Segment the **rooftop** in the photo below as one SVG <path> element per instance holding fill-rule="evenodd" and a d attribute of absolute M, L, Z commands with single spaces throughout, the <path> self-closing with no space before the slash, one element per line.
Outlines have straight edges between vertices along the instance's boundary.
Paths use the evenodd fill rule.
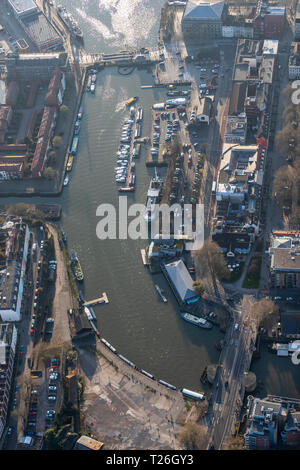
<path fill-rule="evenodd" d="M 103 446 L 104 444 L 101 442 L 91 438 L 88 436 L 81 436 L 76 442 L 75 446 L 75 450 L 100 450 Z"/>
<path fill-rule="evenodd" d="M 13 8 L 17 15 L 20 15 L 32 13 L 32 12 L 37 11 L 37 6 L 34 0 L 8 0 L 12 8 Z"/>
<path fill-rule="evenodd" d="M 244 114 L 243 116 L 228 116 L 227 120 L 226 125 L 225 135 L 246 136 L 247 126 L 247 118 Z"/>
<path fill-rule="evenodd" d="M 224 6 L 224 0 L 188 0 L 185 11 L 183 19 L 188 19 L 209 20 L 220 20 L 221 18 Z"/>
<path fill-rule="evenodd" d="M 193 289 L 193 281 L 189 272 L 188 271 L 186 266 L 181 259 L 164 265 L 164 272 L 166 272 L 168 278 L 172 285 L 176 291 L 182 302 L 186 302 L 191 299 L 197 297 L 197 295 Z"/>
<path fill-rule="evenodd" d="M 278 51 L 279 41 L 277 40 L 271 40 L 267 39 L 269 40 L 264 40 L 263 47 L 263 55 L 277 55 Z"/>
<path fill-rule="evenodd" d="M 271 260 L 271 269 L 274 271 L 299 272 L 300 272 L 300 251 L 287 248 L 270 248 Z"/>
<path fill-rule="evenodd" d="M 50 22 L 41 11 L 39 14 L 31 18 L 25 19 L 23 21 L 27 31 L 31 38 L 37 43 L 39 47 L 45 47 L 52 43 L 57 41 L 62 43 L 62 39 L 57 32 Z"/>

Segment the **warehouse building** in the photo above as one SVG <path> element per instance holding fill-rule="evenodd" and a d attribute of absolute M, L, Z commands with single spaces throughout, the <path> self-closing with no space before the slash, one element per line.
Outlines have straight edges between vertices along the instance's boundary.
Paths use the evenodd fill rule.
<path fill-rule="evenodd" d="M 188 0 L 187 2 L 182 20 L 182 31 L 186 40 L 198 41 L 200 38 L 209 39 L 218 38 L 222 37 L 222 25 L 225 10 L 224 7 L 224 1 L 216 0 Z"/>
<path fill-rule="evenodd" d="M 193 280 L 184 262 L 180 259 L 171 263 L 162 265 L 162 270 L 171 287 L 176 298 L 180 305 L 190 304 L 195 302 L 199 300 L 199 296 L 193 289 Z"/>
<path fill-rule="evenodd" d="M 21 19 L 23 19 L 37 13 L 38 12 L 38 8 L 34 0 L 7 0 L 10 5 L 16 18 Z"/>
<path fill-rule="evenodd" d="M 6 66 L 8 73 L 8 78 L 11 79 L 27 80 L 29 81 L 33 79 L 48 80 L 52 77 L 54 71 L 59 68 L 65 71 L 68 64 L 68 57 L 66 53 L 51 52 L 41 54 L 39 53 L 22 54 L 17 57 L 11 58 L 6 58 Z"/>
<path fill-rule="evenodd" d="M 44 52 L 62 49 L 63 45 L 63 40 L 57 30 L 47 18 L 42 11 L 39 10 L 36 4 L 33 0 L 7 0 L 17 21 L 27 34 L 40 52 Z"/>

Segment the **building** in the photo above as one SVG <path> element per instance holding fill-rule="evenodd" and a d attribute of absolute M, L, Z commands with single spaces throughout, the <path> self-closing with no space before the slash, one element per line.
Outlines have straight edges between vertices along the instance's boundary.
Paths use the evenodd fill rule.
<path fill-rule="evenodd" d="M 10 5 L 16 18 L 21 19 L 23 19 L 27 17 L 35 14 L 38 12 L 38 8 L 34 0 L 7 0 Z"/>
<path fill-rule="evenodd" d="M 263 400 L 249 396 L 248 399 L 248 427 L 246 432 L 244 435 L 245 445 L 248 450 L 267 450 L 276 447 L 278 442 L 278 428 L 280 421 L 286 419 L 288 410 L 281 403 L 277 403 L 266 399 Z"/>
<path fill-rule="evenodd" d="M 77 405 L 78 403 L 78 384 L 77 375 L 76 371 L 72 371 L 72 372 L 65 376 L 67 395 L 68 396 L 67 400 L 69 403 Z"/>
<path fill-rule="evenodd" d="M 218 244 L 222 251 L 228 258 L 233 257 L 237 255 L 246 255 L 250 253 L 251 247 L 251 239 L 253 242 L 253 239 L 249 233 L 245 232 L 221 232 L 215 231 L 212 236 L 212 240 Z"/>
<path fill-rule="evenodd" d="M 199 296 L 193 289 L 193 280 L 184 262 L 180 259 L 171 263 L 162 265 L 162 270 L 171 287 L 176 298 L 180 305 L 190 304 L 195 302 L 199 300 Z"/>
<path fill-rule="evenodd" d="M 15 107 L 15 106 L 17 102 L 19 91 L 19 86 L 17 82 L 18 81 L 12 80 L 14 81 L 10 81 L 7 89 L 5 101 L 6 105 L 13 107 Z"/>
<path fill-rule="evenodd" d="M 281 39 L 284 33 L 286 22 L 286 13 L 284 5 L 280 7 L 276 6 L 277 7 L 268 7 L 265 15 L 264 16 L 264 37 L 272 39 Z"/>
<path fill-rule="evenodd" d="M 239 144 L 241 145 L 246 143 L 247 129 L 247 118 L 244 112 L 240 115 L 236 116 L 228 116 L 226 123 L 225 134 L 225 142 L 228 143 Z"/>
<path fill-rule="evenodd" d="M 65 71 L 68 65 L 68 58 L 66 53 L 49 52 L 41 54 L 39 53 L 22 54 L 16 57 L 5 58 L 5 62 L 9 79 L 16 79 L 30 81 L 34 78 L 46 81 L 50 80 L 55 70 L 59 68 L 63 71 Z"/>
<path fill-rule="evenodd" d="M 74 450 L 94 450 L 98 451 L 102 449 L 105 445 L 101 442 L 91 438 L 88 436 L 82 436 L 76 441 L 75 445 Z"/>
<path fill-rule="evenodd" d="M 31 169 L 32 175 L 34 178 L 42 176 L 44 171 L 47 159 L 49 146 L 50 146 L 57 115 L 57 111 L 55 107 L 50 107 L 46 106 L 44 109 L 41 123 L 38 135 L 37 143 L 32 162 Z"/>
<path fill-rule="evenodd" d="M 218 38 L 222 37 L 222 29 L 223 19 L 225 15 L 224 2 L 223 0 L 188 0 L 185 9 L 182 20 L 182 29 L 185 40 L 196 41 L 202 38 L 209 39 Z"/>
<path fill-rule="evenodd" d="M 3 144 L 5 141 L 6 134 L 12 118 L 12 110 L 11 106 L 4 105 L 0 106 L 0 144 Z"/>
<path fill-rule="evenodd" d="M 28 226 L 22 222 L 21 218 L 8 217 L 0 229 L 0 248 L 2 256 L 0 259 L 0 277 L 1 281 L 0 288 L 0 320 L 4 322 L 19 321 L 21 317 L 21 310 L 24 282 L 27 260 L 29 240 L 30 240 L 30 232 Z"/>
<path fill-rule="evenodd" d="M 300 232 L 273 232 L 271 235 L 269 252 L 270 258 L 270 286 L 273 288 L 299 288 L 300 284 Z"/>
<path fill-rule="evenodd" d="M 58 108 L 62 103 L 65 90 L 66 86 L 65 79 L 65 74 L 58 68 L 54 70 L 54 71 L 48 87 L 48 91 L 46 96 L 45 105 L 48 106 L 54 106 Z"/>
<path fill-rule="evenodd" d="M 300 43 L 296 41 L 293 45 L 293 48 L 289 58 L 289 79 L 293 80 L 294 79 L 299 79 L 300 77 Z"/>
<path fill-rule="evenodd" d="M 222 37 L 227 38 L 247 38 L 252 39 L 254 35 L 253 25 L 241 24 L 239 25 L 223 25 L 222 28 Z"/>
<path fill-rule="evenodd" d="M 284 429 L 281 433 L 281 437 L 284 445 L 289 446 L 299 446 L 300 442 L 300 412 L 298 411 L 293 411 L 288 414 L 286 423 L 285 424 Z"/>
<path fill-rule="evenodd" d="M 256 145 L 248 146 L 232 146 L 229 144 L 225 144 L 223 148 L 223 154 L 216 193 L 216 200 L 227 200 L 238 203 L 243 203 L 247 194 L 249 194 L 248 182 L 252 181 L 255 185 L 255 180 L 254 175 L 257 170 L 258 147 Z"/>
<path fill-rule="evenodd" d="M 57 30 L 44 14 L 43 12 L 38 9 L 36 3 L 32 0 L 7 0 L 16 19 L 25 32 L 30 38 L 40 52 L 45 52 L 53 50 L 58 50 L 63 48 L 63 40 Z"/>
<path fill-rule="evenodd" d="M 245 109 L 245 102 L 247 90 L 247 86 L 246 82 L 240 81 L 235 81 L 233 84 L 232 93 L 230 99 L 230 103 L 228 115 L 231 116 L 239 116 L 243 114 Z"/>
<path fill-rule="evenodd" d="M 281 335 L 286 338 L 290 338 L 294 340 L 300 338 L 300 314 L 299 310 L 289 310 L 281 312 Z M 294 345 L 290 342 L 288 351 L 289 353 L 293 352 L 290 346 Z M 279 344 L 282 346 L 282 343 Z"/>
<path fill-rule="evenodd" d="M 178 257 L 182 255 L 184 247 L 184 241 L 176 239 L 168 238 L 166 237 L 165 239 L 158 236 L 153 238 L 153 239 L 149 245 L 147 253 L 149 260 L 156 258 L 174 257 Z"/>
<path fill-rule="evenodd" d="M 63 49 L 63 41 L 57 30 L 42 12 L 40 12 L 36 15 L 32 16 L 22 19 L 22 24 L 26 32 L 31 39 L 37 47 L 40 52 L 45 52 L 59 50 Z"/>
<path fill-rule="evenodd" d="M 271 55 L 274 56 L 278 54 L 279 42 L 278 40 L 272 39 L 265 39 L 263 43 L 263 52 L 262 50 L 263 56 Z"/>
<path fill-rule="evenodd" d="M 197 109 L 197 120 L 202 123 L 208 125 L 209 125 L 212 106 L 212 102 L 210 98 L 208 97 L 201 97 L 203 98 L 199 98 L 199 105 Z"/>
<path fill-rule="evenodd" d="M 17 337 L 17 329 L 13 324 L 9 324 L 0 324 L 0 437 L 1 439 L 6 423 L 10 393 L 11 384 L 13 376 L 13 368 L 16 351 Z"/>
<path fill-rule="evenodd" d="M 286 20 L 286 11 L 285 6 L 268 6 L 267 2 L 263 2 L 259 1 L 257 5 L 256 13 L 254 17 L 251 22 L 253 26 L 254 30 L 254 37 L 259 38 L 277 39 L 281 39 L 283 35 L 285 30 Z"/>
<path fill-rule="evenodd" d="M 294 29 L 294 37 L 295 41 L 296 41 L 300 40 L 300 2 L 299 0 L 297 7 L 295 18 Z"/>

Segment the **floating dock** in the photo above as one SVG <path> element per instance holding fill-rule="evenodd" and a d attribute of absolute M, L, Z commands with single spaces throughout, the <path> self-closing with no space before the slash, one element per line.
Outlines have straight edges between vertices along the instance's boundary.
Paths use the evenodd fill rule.
<path fill-rule="evenodd" d="M 100 298 L 94 299 L 93 300 L 84 302 L 83 306 L 87 307 L 99 304 L 105 303 L 105 304 L 109 303 L 109 301 L 106 293 L 104 292 Z"/>
<path fill-rule="evenodd" d="M 161 298 L 164 303 L 167 303 L 168 301 L 164 294 L 163 290 L 156 284 L 155 287 Z"/>

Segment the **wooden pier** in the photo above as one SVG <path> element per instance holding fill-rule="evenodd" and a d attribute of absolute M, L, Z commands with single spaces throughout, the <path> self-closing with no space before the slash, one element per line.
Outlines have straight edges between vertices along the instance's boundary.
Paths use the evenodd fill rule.
<path fill-rule="evenodd" d="M 84 302 L 83 306 L 87 307 L 99 304 L 105 303 L 105 304 L 109 303 L 109 301 L 106 293 L 104 292 L 100 298 L 94 299 L 93 300 Z"/>

